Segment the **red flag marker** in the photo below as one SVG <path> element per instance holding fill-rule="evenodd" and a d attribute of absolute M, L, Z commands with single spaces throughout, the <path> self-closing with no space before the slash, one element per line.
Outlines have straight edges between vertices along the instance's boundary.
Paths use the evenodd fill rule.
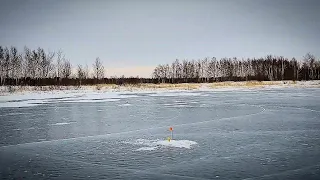
<path fill-rule="evenodd" d="M 171 137 L 169 141 L 170 143 L 170 140 L 173 140 L 173 128 L 171 126 L 169 129 L 171 132 Z"/>

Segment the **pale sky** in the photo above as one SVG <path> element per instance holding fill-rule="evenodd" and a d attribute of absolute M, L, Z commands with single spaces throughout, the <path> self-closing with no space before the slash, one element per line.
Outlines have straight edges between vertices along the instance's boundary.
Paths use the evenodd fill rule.
<path fill-rule="evenodd" d="M 196 59 L 208 57 L 236 57 L 240 58 L 265 56 L 269 54 L 300 58 L 309 52 L 320 58 L 320 0 L 315 0 L 0 0 L 0 46 L 16 46 L 21 52 L 25 45 L 32 49 L 39 47 L 54 51 L 61 49 L 74 66 L 87 63 L 90 67 L 97 56 L 101 58 L 107 71 L 106 76 L 121 75 L 146 77 L 150 76 L 153 68 L 159 64 L 170 63 L 177 59 Z"/>

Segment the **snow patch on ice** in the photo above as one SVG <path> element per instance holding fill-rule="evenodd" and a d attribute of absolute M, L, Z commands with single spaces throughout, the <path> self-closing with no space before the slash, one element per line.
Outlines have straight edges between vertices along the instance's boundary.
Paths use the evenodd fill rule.
<path fill-rule="evenodd" d="M 77 123 L 75 122 L 62 122 L 58 123 L 52 124 L 49 125 L 57 126 L 66 125 L 74 123 Z"/>
<path fill-rule="evenodd" d="M 11 116 L 20 115 L 24 115 L 33 114 L 31 113 L 21 113 L 18 112 L 14 113 L 8 113 L 0 115 L 1 116 Z"/>
<path fill-rule="evenodd" d="M 137 151 L 150 151 L 155 150 L 158 148 L 156 147 L 142 147 L 136 150 Z"/>
<path fill-rule="evenodd" d="M 180 90 L 182 91 L 178 91 L 164 92 L 158 92 L 154 94 L 149 94 L 149 96 L 153 96 L 156 97 L 160 96 L 164 97 L 162 96 L 168 97 L 183 96 L 201 96 L 202 94 L 203 93 L 195 92 L 191 92 Z"/>
<path fill-rule="evenodd" d="M 190 149 L 192 145 L 198 144 L 196 142 L 188 140 L 173 140 L 169 141 L 167 140 L 163 140 L 161 141 L 157 141 L 156 144 L 158 145 L 171 147 L 184 148 Z"/>
<path fill-rule="evenodd" d="M 148 151 L 155 150 L 162 147 L 166 147 L 183 148 L 190 149 L 192 146 L 198 144 L 194 141 L 186 140 L 171 140 L 170 142 L 167 140 L 152 140 L 142 139 L 138 139 L 135 141 L 126 142 L 124 143 L 131 144 L 135 145 L 144 146 L 139 148 L 135 151 Z"/>
<path fill-rule="evenodd" d="M 182 105 L 184 104 L 180 104 L 176 105 L 171 105 L 166 107 L 179 108 L 191 108 L 196 106 L 186 105 L 188 104 Z"/>
<path fill-rule="evenodd" d="M 113 102 L 121 100 L 119 99 L 75 99 L 71 100 L 63 100 L 59 102 L 70 103 L 83 103 L 98 102 Z"/>
<path fill-rule="evenodd" d="M 123 107 L 127 106 L 131 106 L 131 104 L 125 103 L 127 104 L 121 104 L 117 106 Z"/>
<path fill-rule="evenodd" d="M 13 102 L 0 102 L 0 108 L 5 107 L 25 107 L 38 106 L 40 104 L 46 103 L 45 101 L 39 100 L 25 100 L 27 101 Z"/>

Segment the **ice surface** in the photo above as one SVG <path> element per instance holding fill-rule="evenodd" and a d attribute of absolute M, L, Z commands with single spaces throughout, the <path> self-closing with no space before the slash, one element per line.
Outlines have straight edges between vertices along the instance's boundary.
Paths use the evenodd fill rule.
<path fill-rule="evenodd" d="M 5 179 L 52 179 L 56 178 L 63 179 L 216 179 L 289 179 L 320 179 L 320 166 L 319 162 L 320 152 L 320 89 L 304 88 L 265 88 L 261 89 L 210 91 L 181 91 L 156 93 L 146 92 L 124 92 L 66 91 L 57 94 L 48 92 L 30 96 L 26 93 L 15 97 L 0 97 L 1 104 L 5 106 L 16 103 L 41 103 L 38 107 L 31 106 L 27 108 L 0 108 L 0 147 L 0 175 Z M 174 128 L 174 139 L 169 142 L 165 138 L 170 136 L 169 126 Z M 84 101 L 91 103 L 77 103 Z M 126 104 L 131 106 L 120 107 Z"/>

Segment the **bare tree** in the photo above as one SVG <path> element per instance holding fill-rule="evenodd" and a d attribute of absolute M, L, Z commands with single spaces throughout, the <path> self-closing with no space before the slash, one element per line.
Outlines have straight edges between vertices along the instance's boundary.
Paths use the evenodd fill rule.
<path fill-rule="evenodd" d="M 40 77 L 43 78 L 47 78 L 53 69 L 52 61 L 55 54 L 53 52 L 49 52 L 47 55 L 46 53 L 42 48 L 38 48 L 39 65 L 39 69 Z"/>
<path fill-rule="evenodd" d="M 85 72 L 84 68 L 80 65 L 78 65 L 77 68 L 77 77 L 79 80 L 79 85 L 81 86 L 82 79 L 85 79 Z"/>
<path fill-rule="evenodd" d="M 304 57 L 304 61 L 306 64 L 308 68 L 308 71 L 307 69 L 309 79 L 312 79 L 310 80 L 314 79 L 315 70 L 316 68 L 315 69 L 316 61 L 315 63 L 316 59 L 315 56 L 309 53 L 307 53 Z"/>
<path fill-rule="evenodd" d="M 3 65 L 5 73 L 5 78 L 9 78 L 11 68 L 10 53 L 9 49 L 6 47 L 4 50 L 4 60 Z"/>
<path fill-rule="evenodd" d="M 88 79 L 89 77 L 89 69 L 87 63 L 84 68 L 84 79 Z"/>
<path fill-rule="evenodd" d="M 11 78 L 15 79 L 15 83 L 17 86 L 18 78 L 20 78 L 22 74 L 21 75 L 22 65 L 22 55 L 18 54 L 18 52 L 16 48 L 15 47 L 11 47 L 10 60 L 11 58 Z"/>
<path fill-rule="evenodd" d="M 94 64 L 93 65 L 94 78 L 99 79 L 105 78 L 104 77 L 104 67 L 102 63 L 103 62 L 101 62 L 99 57 L 97 57 Z"/>
<path fill-rule="evenodd" d="M 216 76 L 216 66 L 217 62 L 215 58 L 212 58 L 208 65 L 207 70 L 207 76 L 210 78 L 215 78 Z"/>
<path fill-rule="evenodd" d="M 31 77 L 31 71 L 30 73 L 31 67 L 30 68 L 31 64 L 31 50 L 25 46 L 24 49 L 24 70 L 23 74 L 25 78 L 30 77 Z"/>
<path fill-rule="evenodd" d="M 65 59 L 62 64 L 61 76 L 64 78 L 69 78 L 72 72 L 71 70 L 71 66 L 70 61 Z"/>
<path fill-rule="evenodd" d="M 157 66 L 154 70 L 152 74 L 152 77 L 158 80 L 159 83 L 161 77 L 160 72 L 160 66 L 161 65 Z"/>
<path fill-rule="evenodd" d="M 176 59 L 174 63 L 175 67 L 175 77 L 178 78 L 182 78 L 182 67 L 178 59 Z"/>
<path fill-rule="evenodd" d="M 35 50 L 31 51 L 29 49 L 25 48 L 25 56 L 27 63 L 28 68 L 28 72 L 29 72 L 32 79 L 35 79 L 37 77 L 38 73 L 38 54 Z"/>
<path fill-rule="evenodd" d="M 46 68 L 44 72 L 46 73 L 46 75 L 45 73 L 46 77 L 54 77 L 55 72 L 55 68 L 54 63 L 53 61 L 56 54 L 54 53 L 56 52 L 53 52 L 49 51 L 46 57 L 46 63 L 45 63 L 46 65 L 45 66 Z"/>
<path fill-rule="evenodd" d="M 65 56 L 63 54 L 61 50 L 60 49 L 57 53 L 57 61 L 55 69 L 56 67 L 56 75 L 57 77 L 61 77 L 62 76 L 63 62 L 65 60 Z"/>
<path fill-rule="evenodd" d="M 4 53 L 4 48 L 3 50 L 2 46 L 0 46 L 0 71 L 1 85 L 3 85 L 4 81 L 5 71 L 5 67 L 4 63 L 5 65 L 4 61 L 5 63 L 4 58 L 5 58 Z"/>

